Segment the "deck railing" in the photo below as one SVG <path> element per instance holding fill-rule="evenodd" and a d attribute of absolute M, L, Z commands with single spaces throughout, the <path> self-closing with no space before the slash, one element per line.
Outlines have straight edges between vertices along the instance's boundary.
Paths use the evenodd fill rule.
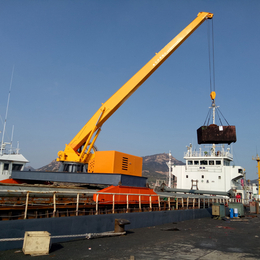
<path fill-rule="evenodd" d="M 223 197 L 217 197 L 212 196 L 202 197 L 201 196 L 195 197 L 196 196 L 190 197 L 173 194 L 168 193 L 159 195 L 149 194 L 109 193 L 89 191 L 79 191 L 75 192 L 69 191 L 63 192 L 65 191 L 33 191 L 22 190 L 18 191 L 9 191 L 8 196 L 4 196 L 3 191 L 0 191 L 0 220 L 26 219 L 31 218 L 44 218 L 53 217 L 89 215 L 125 213 L 151 211 L 171 210 L 194 209 L 208 208 L 212 206 L 213 203 L 222 203 L 227 204 L 230 202 L 241 202 L 244 204 L 250 203 L 248 201 L 237 199 L 231 199 Z M 112 201 L 105 202 L 99 201 L 99 196 L 100 194 L 112 195 Z M 137 196 L 138 200 L 133 203 L 133 201 L 128 201 L 130 196 Z M 125 200 L 123 201 L 118 200 L 119 195 L 125 195 Z M 93 195 L 96 194 L 96 201 L 93 200 Z M 144 200 L 143 197 L 149 197 L 149 200 Z M 156 196 L 156 200 L 151 199 Z"/>
<path fill-rule="evenodd" d="M 199 157 L 226 157 L 230 159 L 233 159 L 233 155 L 228 151 L 221 151 L 213 152 L 210 150 L 206 151 L 185 151 L 184 154 L 184 158 Z"/>

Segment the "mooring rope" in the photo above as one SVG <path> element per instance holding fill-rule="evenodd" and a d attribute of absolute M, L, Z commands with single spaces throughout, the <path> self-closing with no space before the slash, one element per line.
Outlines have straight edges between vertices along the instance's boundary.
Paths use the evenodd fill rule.
<path fill-rule="evenodd" d="M 67 238 L 80 237 L 84 237 L 88 239 L 100 237 L 105 236 L 114 236 L 123 235 L 127 233 L 125 232 L 117 232 L 109 231 L 111 232 L 95 233 L 86 233 L 84 234 L 68 235 L 50 236 L 50 238 L 54 239 L 59 238 Z M 24 240 L 24 236 L 23 238 L 4 238 L 0 239 L 0 242 L 4 242 L 19 241 Z"/>

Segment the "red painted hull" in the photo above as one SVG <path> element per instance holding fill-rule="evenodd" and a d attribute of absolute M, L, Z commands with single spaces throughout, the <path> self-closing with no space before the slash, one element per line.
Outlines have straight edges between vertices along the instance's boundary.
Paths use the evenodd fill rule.
<path fill-rule="evenodd" d="M 22 184 L 23 182 L 18 180 L 10 179 L 7 179 L 0 181 L 0 183 L 11 184 Z"/>

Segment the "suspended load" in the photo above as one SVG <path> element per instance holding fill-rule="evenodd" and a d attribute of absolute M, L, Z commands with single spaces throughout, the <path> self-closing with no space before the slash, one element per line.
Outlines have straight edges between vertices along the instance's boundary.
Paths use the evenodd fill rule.
<path fill-rule="evenodd" d="M 197 136 L 198 144 L 213 144 L 213 143 L 217 144 L 222 143 L 220 144 L 225 143 L 229 144 L 233 142 L 236 142 L 236 130 L 235 126 L 229 126 L 231 125 L 225 126 L 219 126 L 215 124 L 212 124 L 208 126 L 202 126 L 198 129 L 197 130 Z"/>
<path fill-rule="evenodd" d="M 229 125 L 227 121 L 222 114 L 218 108 L 215 104 L 215 98 L 216 94 L 213 90 L 210 95 L 212 100 L 212 106 L 211 106 L 208 114 L 203 126 L 197 129 L 197 136 L 198 144 L 230 144 L 237 141 L 236 134 L 236 129 L 234 125 Z M 225 120 L 227 124 L 228 125 L 223 125 L 220 117 L 219 112 Z M 218 120 L 219 118 L 220 125 L 216 125 L 216 115 L 218 115 Z M 211 110 L 212 112 L 212 124 L 208 124 L 211 118 Z"/>

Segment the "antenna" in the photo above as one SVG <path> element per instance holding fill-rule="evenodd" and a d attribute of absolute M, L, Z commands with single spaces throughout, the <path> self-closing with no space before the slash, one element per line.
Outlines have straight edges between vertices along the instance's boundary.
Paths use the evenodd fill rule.
<path fill-rule="evenodd" d="M 1 156 L 3 154 L 4 146 L 5 146 L 4 143 L 4 138 L 6 125 L 8 112 L 10 98 L 12 83 L 13 80 L 14 66 L 13 67 L 10 83 L 8 96 L 7 105 L 5 119 L 3 129 L 2 137 L 1 148 L 0 147 L 1 154 L 0 152 Z"/>
<path fill-rule="evenodd" d="M 11 139 L 10 146 L 10 155 L 12 152 L 12 148 L 13 138 L 14 130 L 14 126 L 13 124 L 12 131 Z"/>

